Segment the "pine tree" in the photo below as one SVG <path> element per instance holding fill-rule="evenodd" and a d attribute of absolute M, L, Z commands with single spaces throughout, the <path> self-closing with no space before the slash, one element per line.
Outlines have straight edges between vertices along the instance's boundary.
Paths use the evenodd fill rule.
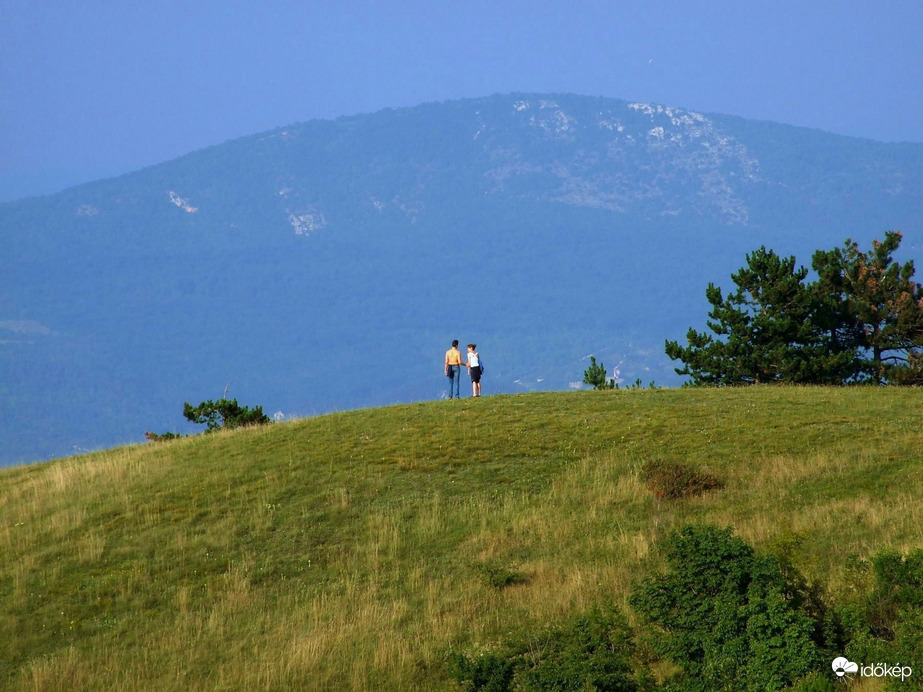
<path fill-rule="evenodd" d="M 233 428 L 267 424 L 272 421 L 263 413 L 261 405 L 252 409 L 240 406 L 236 399 L 232 400 L 222 398 L 217 401 L 207 400 L 194 407 L 188 402 L 184 403 L 184 417 L 194 423 L 207 425 L 207 433 L 222 428 Z"/>
<path fill-rule="evenodd" d="M 715 336 L 690 329 L 687 334 L 688 346 L 682 347 L 675 341 L 666 341 L 666 353 L 671 359 L 683 361 L 685 367 L 675 369 L 678 374 L 691 376 L 693 384 L 732 385 L 779 382 L 790 383 L 840 383 L 855 355 L 847 349 L 832 350 L 814 318 L 821 308 L 816 294 L 804 281 L 809 271 L 804 267 L 796 268 L 794 257 L 782 258 L 773 251 L 762 247 L 746 256 L 747 265 L 731 277 L 738 288 L 725 298 L 720 288 L 710 283 L 705 295 L 712 307 L 707 325 Z"/>
<path fill-rule="evenodd" d="M 605 389 L 613 389 L 615 385 L 614 378 L 607 378 L 607 370 L 602 362 L 597 363 L 594 356 L 590 356 L 591 362 L 590 366 L 585 370 L 584 374 L 583 383 L 592 385 L 596 390 Z"/>
<path fill-rule="evenodd" d="M 860 365 L 861 372 L 876 383 L 921 384 L 923 379 L 923 286 L 913 280 L 915 266 L 911 260 L 901 265 L 893 260 L 893 253 L 898 249 L 902 237 L 899 232 L 888 231 L 883 241 L 873 241 L 872 249 L 862 253 L 856 243 L 848 239 L 843 247 L 828 252 L 817 251 L 812 260 L 812 266 L 819 275 L 818 292 L 834 310 L 839 330 L 832 333 L 858 348 L 864 355 Z"/>

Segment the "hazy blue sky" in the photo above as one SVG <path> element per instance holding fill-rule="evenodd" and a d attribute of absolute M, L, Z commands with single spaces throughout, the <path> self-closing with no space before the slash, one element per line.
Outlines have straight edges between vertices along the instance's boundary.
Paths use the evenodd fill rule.
<path fill-rule="evenodd" d="M 886 141 L 923 141 L 923 49 L 923 3 L 918 0 L 618 1 L 470 0 L 462 3 L 427 0 L 218 1 L 122 0 L 0 0 L 0 200 L 43 192 L 164 161 L 196 149 L 293 122 L 511 91 L 565 92 L 616 97 L 787 123 Z"/>

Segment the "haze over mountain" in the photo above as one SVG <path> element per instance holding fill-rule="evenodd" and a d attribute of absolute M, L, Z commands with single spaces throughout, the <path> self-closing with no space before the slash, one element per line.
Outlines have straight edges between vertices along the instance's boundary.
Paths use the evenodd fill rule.
<path fill-rule="evenodd" d="M 748 251 L 764 245 L 809 265 L 812 250 L 837 246 L 850 236 L 865 246 L 891 228 L 905 232 L 903 256 L 920 258 L 923 203 L 923 144 L 882 144 L 800 128 L 661 106 L 571 95 L 510 94 L 296 124 L 212 147 L 136 173 L 0 206 L 2 293 L 0 297 L 0 463 L 23 461 L 142 439 L 144 431 L 184 430 L 182 403 L 229 396 L 286 416 L 439 397 L 445 391 L 441 357 L 451 338 L 476 342 L 486 362 L 485 393 L 564 388 L 580 381 L 591 352 L 628 382 L 679 384 L 662 344 L 705 322 L 707 282 L 726 285 Z"/>

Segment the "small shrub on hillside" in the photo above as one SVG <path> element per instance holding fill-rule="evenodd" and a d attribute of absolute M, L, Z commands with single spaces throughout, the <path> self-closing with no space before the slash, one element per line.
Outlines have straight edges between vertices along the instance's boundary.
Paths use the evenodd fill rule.
<path fill-rule="evenodd" d="M 485 584 L 493 588 L 500 590 L 508 586 L 519 583 L 523 583 L 525 579 L 520 573 L 508 567 L 495 564 L 479 563 L 475 565 L 475 569 Z"/>
<path fill-rule="evenodd" d="M 162 433 L 145 432 L 146 439 L 153 442 L 159 442 L 172 440 L 181 438 L 183 436 L 177 433 L 169 432 Z"/>
<path fill-rule="evenodd" d="M 217 401 L 207 400 L 194 407 L 188 402 L 184 403 L 184 409 L 183 413 L 186 419 L 194 423 L 207 425 L 207 432 L 222 428 L 234 428 L 267 424 L 271 422 L 270 418 L 263 414 L 262 407 L 258 406 L 253 409 L 239 406 L 237 400 L 221 399 Z"/>
<path fill-rule="evenodd" d="M 641 470 L 641 476 L 647 488 L 659 499 L 678 499 L 697 496 L 711 490 L 721 488 L 723 484 L 718 478 L 706 472 L 681 463 L 662 460 L 650 460 L 644 464 Z"/>
<path fill-rule="evenodd" d="M 643 388 L 643 384 L 641 378 L 637 378 L 628 388 L 630 390 L 640 390 Z M 647 384 L 647 389 L 651 390 L 655 390 L 660 389 L 653 380 Z M 618 384 L 614 387 L 618 390 Z"/>

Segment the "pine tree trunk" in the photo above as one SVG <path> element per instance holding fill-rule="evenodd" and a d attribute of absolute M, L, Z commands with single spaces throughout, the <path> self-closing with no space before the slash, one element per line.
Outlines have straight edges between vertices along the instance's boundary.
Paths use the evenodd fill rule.
<path fill-rule="evenodd" d="M 876 382 L 880 386 L 883 382 L 884 378 L 883 374 L 882 353 L 882 349 L 876 345 L 873 349 L 873 359 L 875 372 Z"/>

